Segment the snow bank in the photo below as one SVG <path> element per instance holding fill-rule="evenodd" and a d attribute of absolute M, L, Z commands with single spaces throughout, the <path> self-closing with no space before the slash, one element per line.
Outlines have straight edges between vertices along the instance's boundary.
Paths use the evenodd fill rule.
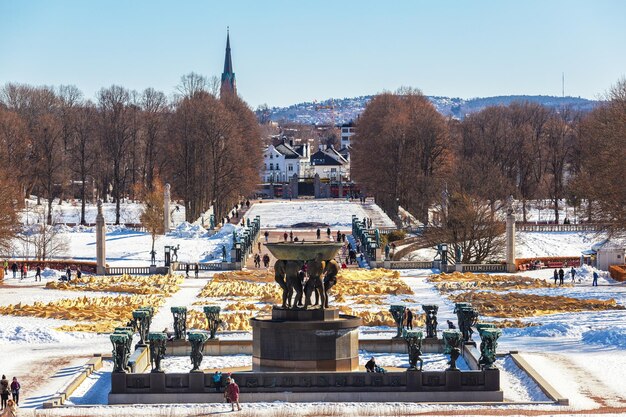
<path fill-rule="evenodd" d="M 622 328 L 606 328 L 602 329 L 596 329 L 587 331 L 582 334 L 582 341 L 589 344 L 600 345 L 604 347 L 608 347 L 612 346 L 623 349 L 626 349 L 626 329 Z"/>
<path fill-rule="evenodd" d="M 189 223 L 185 221 L 178 225 L 175 230 L 167 234 L 169 237 L 178 238 L 182 238 L 191 239 L 207 237 L 208 235 L 207 231 L 199 225 L 194 225 Z"/>
<path fill-rule="evenodd" d="M 507 356 L 496 360 L 496 365 L 501 371 L 501 388 L 505 396 L 505 400 L 517 402 L 544 401 L 550 401 L 550 400 L 528 374 L 518 367 L 510 356 Z"/>
<path fill-rule="evenodd" d="M 555 337 L 580 337 L 581 333 L 580 328 L 567 323 L 557 322 L 553 322 L 551 323 L 524 328 L 507 328 L 503 329 L 503 335 L 507 337 L 546 337 L 550 338 Z"/>

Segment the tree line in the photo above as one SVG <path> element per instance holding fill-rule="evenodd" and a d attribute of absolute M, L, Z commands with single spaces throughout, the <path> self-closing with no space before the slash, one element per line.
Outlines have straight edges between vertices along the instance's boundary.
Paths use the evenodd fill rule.
<path fill-rule="evenodd" d="M 48 201 L 47 223 L 52 224 L 52 201 L 72 198 L 76 192 L 81 201 L 81 223 L 85 223 L 85 203 L 94 198 L 108 199 L 116 203 L 116 224 L 120 223 L 120 204 L 123 199 L 139 199 L 141 190 L 152 190 L 159 181 L 172 184 L 172 198 L 184 200 L 187 220 L 193 221 L 213 204 L 217 219 L 222 218 L 237 201 L 253 192 L 257 184 L 262 155 L 260 131 L 254 114 L 245 102 L 233 95 L 218 98 L 215 82 L 192 73 L 182 77 L 176 96 L 168 97 L 162 92 L 149 88 L 139 92 L 115 85 L 99 90 L 94 101 L 85 99 L 81 91 L 74 86 L 47 87 L 8 83 L 0 89 L 0 159 L 4 162 L 0 168 L 0 185 L 7 183 L 15 204 L 23 204 L 23 198 L 33 194 Z"/>
<path fill-rule="evenodd" d="M 550 110 L 540 105 L 526 102 L 514 103 L 507 106 L 492 106 L 459 120 L 442 116 L 419 90 L 402 89 L 394 93 L 379 94 L 372 99 L 357 122 L 356 133 L 352 140 L 351 175 L 391 215 L 396 216 L 398 204 L 409 210 L 424 223 L 432 223 L 434 210 L 439 227 L 436 241 L 449 243 L 475 241 L 476 247 L 464 247 L 468 254 L 464 261 L 486 259 L 499 246 L 497 240 L 502 228 L 489 222 L 499 222 L 498 211 L 506 206 L 511 195 L 521 203 L 521 221 L 528 221 L 528 201 L 538 199 L 550 199 L 556 222 L 563 222 L 559 211 L 565 203 L 583 209 L 588 221 L 600 221 L 622 229 L 626 226 L 626 189 L 623 185 L 626 166 L 626 82 L 622 80 L 610 89 L 604 101 L 595 109 L 586 113 L 576 112 L 566 108 Z"/>

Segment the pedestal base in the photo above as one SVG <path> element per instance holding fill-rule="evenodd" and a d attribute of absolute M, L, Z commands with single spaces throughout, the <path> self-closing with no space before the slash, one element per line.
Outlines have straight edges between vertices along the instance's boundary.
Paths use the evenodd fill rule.
<path fill-rule="evenodd" d="M 253 330 L 253 370 L 266 372 L 275 371 L 352 371 L 358 369 L 358 328 L 362 321 L 355 316 L 340 315 L 337 309 L 286 310 L 274 308 L 271 316 L 260 316 L 250 320 Z"/>

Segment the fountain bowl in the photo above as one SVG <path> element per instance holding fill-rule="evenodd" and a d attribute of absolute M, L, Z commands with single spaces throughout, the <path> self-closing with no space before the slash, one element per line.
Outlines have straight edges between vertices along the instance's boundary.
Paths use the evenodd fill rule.
<path fill-rule="evenodd" d="M 334 259 L 336 254 L 342 246 L 342 243 L 334 242 L 273 242 L 264 244 L 274 257 L 280 260 L 305 261 L 315 259 L 318 254 L 320 254 L 323 260 L 327 260 Z"/>

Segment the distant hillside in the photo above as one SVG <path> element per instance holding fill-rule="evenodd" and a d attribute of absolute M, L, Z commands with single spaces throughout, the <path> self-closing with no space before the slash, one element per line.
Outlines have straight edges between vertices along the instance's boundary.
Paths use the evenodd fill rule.
<path fill-rule="evenodd" d="M 274 107 L 267 110 L 266 115 L 273 121 L 296 122 L 306 124 L 327 124 L 332 122 L 333 114 L 329 107 L 334 107 L 334 123 L 344 123 L 357 118 L 364 110 L 368 102 L 374 96 L 361 96 L 353 98 L 331 99 L 321 102 L 307 102 L 295 104 L 288 107 Z M 439 112 L 446 116 L 450 116 L 461 119 L 467 115 L 481 110 L 488 106 L 501 105 L 507 105 L 516 101 L 526 101 L 540 104 L 549 108 L 569 107 L 576 110 L 588 111 L 594 108 L 598 103 L 597 101 L 573 97 L 537 96 L 530 96 L 518 95 L 516 96 L 501 96 L 467 99 L 432 96 L 428 97 Z"/>

